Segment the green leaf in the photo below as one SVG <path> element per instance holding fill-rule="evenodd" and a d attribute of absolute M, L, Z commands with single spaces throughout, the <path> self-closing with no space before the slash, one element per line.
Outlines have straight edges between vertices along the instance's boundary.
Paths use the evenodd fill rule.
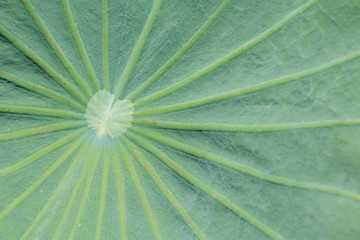
<path fill-rule="evenodd" d="M 0 8 L 0 239 L 207 239 L 211 240 L 256 239 L 358 239 L 360 222 L 360 4 L 358 0 L 239 1 L 235 0 L 131 0 L 66 0 L 56 1 L 34 0 L 1 0 Z"/>

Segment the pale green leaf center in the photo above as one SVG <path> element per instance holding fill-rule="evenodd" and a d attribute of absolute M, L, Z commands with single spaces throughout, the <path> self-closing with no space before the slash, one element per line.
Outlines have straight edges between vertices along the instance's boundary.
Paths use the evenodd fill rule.
<path fill-rule="evenodd" d="M 89 128 L 94 129 L 100 137 L 108 135 L 113 138 L 117 137 L 121 135 L 125 132 L 127 128 L 131 126 L 132 117 L 133 111 L 133 104 L 128 100 L 115 100 L 114 95 L 105 90 L 101 90 L 92 97 L 88 103 L 85 116 L 86 116 Z"/>

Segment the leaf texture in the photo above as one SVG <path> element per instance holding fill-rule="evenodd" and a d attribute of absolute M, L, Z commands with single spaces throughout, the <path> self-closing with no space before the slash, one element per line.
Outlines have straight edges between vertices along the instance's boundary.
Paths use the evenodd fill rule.
<path fill-rule="evenodd" d="M 130 240 L 191 239 L 209 240 L 272 239 L 343 239 L 356 240 L 360 234 L 360 56 L 360 2 L 356 0 L 241 1 L 235 0 L 131 0 L 66 0 L 56 1 L 34 0 L 1 0 L 0 8 L 0 239 L 112 239 Z"/>

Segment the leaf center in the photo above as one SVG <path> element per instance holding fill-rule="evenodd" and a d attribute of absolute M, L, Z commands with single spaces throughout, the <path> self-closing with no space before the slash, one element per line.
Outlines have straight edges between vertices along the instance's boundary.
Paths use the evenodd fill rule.
<path fill-rule="evenodd" d="M 97 132 L 98 136 L 102 137 L 107 135 L 113 138 L 115 138 L 121 135 L 131 126 L 131 122 L 133 118 L 133 104 L 128 100 L 115 100 L 114 95 L 105 90 L 101 90 L 92 97 L 88 103 L 85 116 L 87 117 L 88 127 L 92 129 Z"/>

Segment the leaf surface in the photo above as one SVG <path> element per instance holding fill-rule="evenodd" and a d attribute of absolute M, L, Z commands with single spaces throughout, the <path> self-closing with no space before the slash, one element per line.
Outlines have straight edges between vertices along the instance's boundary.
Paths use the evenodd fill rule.
<path fill-rule="evenodd" d="M 357 239 L 360 233 L 360 93 L 360 3 L 356 0 L 243 1 L 143 0 L 61 1 L 27 0 L 20 1 L 2 0 L 0 7 L 0 239 L 212 239 L 216 240 L 249 239 Z M 86 114 L 89 100 L 101 90 L 104 95 L 115 96 L 114 100 L 102 105 L 100 99 L 92 110 L 101 129 L 111 129 L 111 124 L 122 118 L 120 136 L 99 134 L 90 127 Z M 128 103 L 131 113 L 123 113 L 114 106 L 116 100 Z"/>

